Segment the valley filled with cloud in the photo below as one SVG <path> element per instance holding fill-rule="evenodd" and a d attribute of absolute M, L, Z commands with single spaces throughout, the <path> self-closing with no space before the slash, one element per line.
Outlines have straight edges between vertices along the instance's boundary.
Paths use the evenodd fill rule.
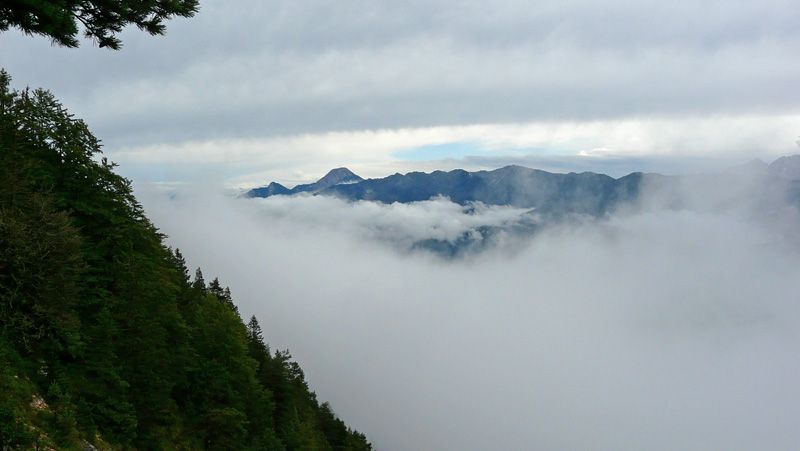
<path fill-rule="evenodd" d="M 15 28 L 0 30 L 1 68 L 11 74 L 10 88 L 45 87 L 102 142 L 103 153 L 131 183 L 149 219 L 186 258 L 187 265 L 228 286 L 244 320 L 255 314 L 273 351 L 289 349 L 321 401 L 380 450 L 795 449 L 800 441 L 800 303 L 800 155 L 774 166 L 763 163 L 796 152 L 800 130 L 800 7 L 787 0 L 761 2 L 585 0 L 550 2 L 415 0 L 396 2 L 204 0 L 194 18 L 169 20 L 166 35 L 156 39 L 130 25 L 119 32 L 124 49 L 109 53 L 83 38 L 78 49 L 64 49 Z M 303 195 L 244 199 L 247 190 L 275 182 L 289 187 L 317 182 L 328 170 L 345 166 L 366 180 L 393 175 L 395 183 L 348 191 L 340 181 Z M 464 197 L 428 196 L 429 180 L 408 189 L 409 171 L 491 171 L 512 164 L 565 175 L 539 178 L 515 167 L 504 174 L 459 174 L 437 184 Z M 379 203 L 381 188 L 387 196 L 400 193 L 408 203 Z M 641 172 L 619 184 L 597 174 L 621 177 Z M 118 263 L 126 248 L 99 261 Z M 20 169 L 9 159 L 9 176 Z"/>
<path fill-rule="evenodd" d="M 799 439 L 800 400 L 795 377 L 800 369 L 800 277 L 798 210 L 779 201 L 766 205 L 759 183 L 731 185 L 688 178 L 683 184 L 648 189 L 636 204 L 603 218 L 547 226 L 530 235 L 502 234 L 488 249 L 453 260 L 411 246 L 420 239 L 453 240 L 482 226 L 509 226 L 527 215 L 523 209 L 480 205 L 462 206 L 442 199 L 406 204 L 351 202 L 320 196 L 239 199 L 220 195 L 215 188 L 184 187 L 168 194 L 148 186 L 137 190 L 148 214 L 194 267 L 230 286 L 243 317 L 256 314 L 273 349 L 289 348 L 320 397 L 331 401 L 336 413 L 367 435 L 377 449 L 790 449 Z"/>

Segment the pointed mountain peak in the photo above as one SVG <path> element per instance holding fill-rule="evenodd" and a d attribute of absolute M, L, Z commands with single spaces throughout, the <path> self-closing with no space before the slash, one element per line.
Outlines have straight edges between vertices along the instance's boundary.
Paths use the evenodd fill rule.
<path fill-rule="evenodd" d="M 319 188 L 326 188 L 337 184 L 358 182 L 363 180 L 363 179 L 345 167 L 342 167 L 333 169 L 327 173 L 324 177 L 314 184 Z"/>
<path fill-rule="evenodd" d="M 790 156 L 784 156 L 779 158 L 769 165 L 769 173 L 774 176 L 781 178 L 792 180 L 800 180 L 800 155 L 794 155 Z"/>
<path fill-rule="evenodd" d="M 342 184 L 357 183 L 363 181 L 363 179 L 346 168 L 343 167 L 334 169 L 328 172 L 323 178 L 312 184 L 299 185 L 291 190 L 292 194 L 304 192 L 308 192 L 314 194 L 332 186 Z"/>
<path fill-rule="evenodd" d="M 321 182 L 324 180 L 335 180 L 356 179 L 361 180 L 361 177 L 360 177 L 345 167 L 341 167 L 330 170 L 320 181 Z"/>

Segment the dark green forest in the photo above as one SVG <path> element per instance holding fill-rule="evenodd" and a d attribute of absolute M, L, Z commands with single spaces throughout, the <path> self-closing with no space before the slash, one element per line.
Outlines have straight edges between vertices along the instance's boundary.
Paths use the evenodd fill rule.
<path fill-rule="evenodd" d="M 8 73 L 0 72 L 0 341 L 0 449 L 52 449 L 81 450 L 89 443 L 99 449 L 130 450 L 371 450 L 365 436 L 347 427 L 327 403 L 320 403 L 288 351 L 271 351 L 255 316 L 243 322 L 228 290 L 216 278 L 207 284 L 199 268 L 192 277 L 180 252 L 164 246 L 164 237 L 146 216 L 133 194 L 130 182 L 114 172 L 114 164 L 101 157 L 101 143 L 46 90 L 11 90 Z"/>

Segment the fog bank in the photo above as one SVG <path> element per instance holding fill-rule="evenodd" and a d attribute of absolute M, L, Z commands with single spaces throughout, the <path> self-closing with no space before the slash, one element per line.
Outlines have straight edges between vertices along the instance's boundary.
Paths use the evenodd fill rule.
<path fill-rule="evenodd" d="M 329 400 L 335 412 L 382 450 L 586 449 L 793 449 L 800 440 L 800 394 L 795 387 L 800 373 L 800 254 L 794 245 L 799 223 L 788 208 L 770 217 L 716 203 L 710 209 L 668 209 L 663 202 L 646 202 L 641 208 L 600 221 L 546 229 L 528 240 L 509 241 L 472 259 L 445 261 L 425 253 L 401 252 L 403 246 L 423 238 L 448 239 L 483 225 L 515 222 L 522 210 L 480 206 L 472 212 L 442 199 L 410 205 L 343 202 L 320 197 L 241 200 L 222 196 L 210 189 L 195 187 L 168 196 L 156 191 L 137 191 L 150 218 L 185 255 L 190 267 L 201 266 L 207 279 L 216 276 L 230 288 L 243 316 L 257 315 L 272 349 L 289 348 L 321 400 Z M 668 196 L 694 197 L 692 185 Z"/>

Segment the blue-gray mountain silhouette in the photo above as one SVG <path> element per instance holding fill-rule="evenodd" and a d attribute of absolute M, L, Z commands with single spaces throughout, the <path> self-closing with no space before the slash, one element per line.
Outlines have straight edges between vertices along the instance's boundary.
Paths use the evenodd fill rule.
<path fill-rule="evenodd" d="M 350 200 L 373 200 L 385 203 L 423 201 L 439 196 L 444 196 L 457 203 L 481 202 L 488 205 L 504 205 L 557 213 L 583 213 L 595 215 L 603 214 L 619 202 L 633 199 L 638 193 L 643 174 L 637 172 L 618 179 L 605 175 L 588 172 L 563 174 L 554 173 L 517 166 L 508 166 L 497 170 L 472 172 L 457 170 L 448 172 L 436 171 L 429 174 L 414 172 L 404 175 L 397 174 L 381 179 L 370 179 L 357 184 L 334 186 L 323 191 L 319 194 L 331 195 Z"/>
<path fill-rule="evenodd" d="M 715 174 L 672 176 L 637 172 L 618 178 L 590 172 L 561 174 L 517 166 L 507 166 L 496 170 L 471 172 L 463 170 L 423 172 L 400 173 L 383 178 L 365 180 L 345 168 L 334 169 L 316 183 L 297 186 L 290 190 L 276 183 L 246 192 L 243 197 L 264 197 L 302 193 L 336 197 L 351 201 L 365 200 L 386 203 L 409 203 L 443 197 L 469 208 L 472 203 L 530 209 L 529 214 L 521 216 L 518 222 L 500 227 L 481 226 L 466 232 L 455 240 L 426 239 L 414 243 L 412 250 L 426 250 L 447 258 L 454 258 L 491 247 L 499 235 L 527 236 L 534 234 L 539 228 L 573 218 L 580 220 L 603 217 L 626 205 L 634 209 L 643 192 L 657 193 L 646 202 L 657 203 L 661 208 L 699 210 L 728 210 L 746 205 L 752 215 L 769 219 L 788 205 L 800 206 L 800 155 L 779 158 L 770 165 L 758 160 Z"/>
<path fill-rule="evenodd" d="M 398 173 L 387 177 L 365 180 L 345 168 L 334 169 L 316 183 L 301 185 L 288 189 L 274 182 L 265 187 L 253 189 L 245 193 L 243 197 L 264 197 L 302 193 L 332 196 L 352 201 L 367 200 L 385 203 L 405 203 L 429 200 L 438 197 L 444 197 L 463 205 L 473 202 L 532 209 L 541 214 L 555 215 L 574 214 L 601 216 L 637 198 L 645 185 L 667 187 L 682 182 L 713 184 L 720 186 L 740 184 L 736 177 L 758 177 L 767 185 L 779 188 L 793 200 L 797 198 L 800 184 L 800 155 L 779 158 L 769 165 L 757 159 L 738 167 L 731 168 L 720 174 L 685 176 L 666 176 L 658 174 L 635 172 L 623 177 L 617 178 L 591 172 L 575 173 L 554 173 L 513 165 L 490 171 L 469 172 L 460 169 L 447 172 L 435 171 L 431 173 L 411 172 L 404 175 Z"/>
<path fill-rule="evenodd" d="M 384 178 L 364 180 L 345 168 L 336 169 L 314 184 L 300 185 L 290 190 L 274 182 L 265 187 L 248 191 L 243 197 L 268 197 L 274 195 L 289 195 L 304 192 L 337 197 L 353 201 L 360 200 L 370 200 L 385 203 L 423 201 L 438 197 L 447 197 L 452 201 L 463 205 L 472 202 L 481 202 L 488 205 L 505 205 L 523 208 L 528 208 L 550 213 L 573 213 L 599 215 L 608 211 L 620 202 L 633 199 L 638 193 L 644 173 L 635 173 L 616 179 L 609 176 L 590 172 L 561 174 L 515 166 L 508 166 L 492 171 L 467 172 L 463 170 L 437 171 L 431 173 L 413 172 L 403 175 L 397 174 Z"/>
<path fill-rule="evenodd" d="M 322 178 L 315 183 L 298 185 L 291 189 L 289 189 L 278 183 L 272 182 L 267 186 L 253 189 L 243 194 L 243 197 L 251 198 L 254 197 L 269 197 L 275 195 L 291 195 L 301 193 L 309 193 L 316 194 L 325 189 L 340 184 L 349 184 L 363 181 L 363 179 L 346 168 L 337 168 L 330 171 Z"/>

